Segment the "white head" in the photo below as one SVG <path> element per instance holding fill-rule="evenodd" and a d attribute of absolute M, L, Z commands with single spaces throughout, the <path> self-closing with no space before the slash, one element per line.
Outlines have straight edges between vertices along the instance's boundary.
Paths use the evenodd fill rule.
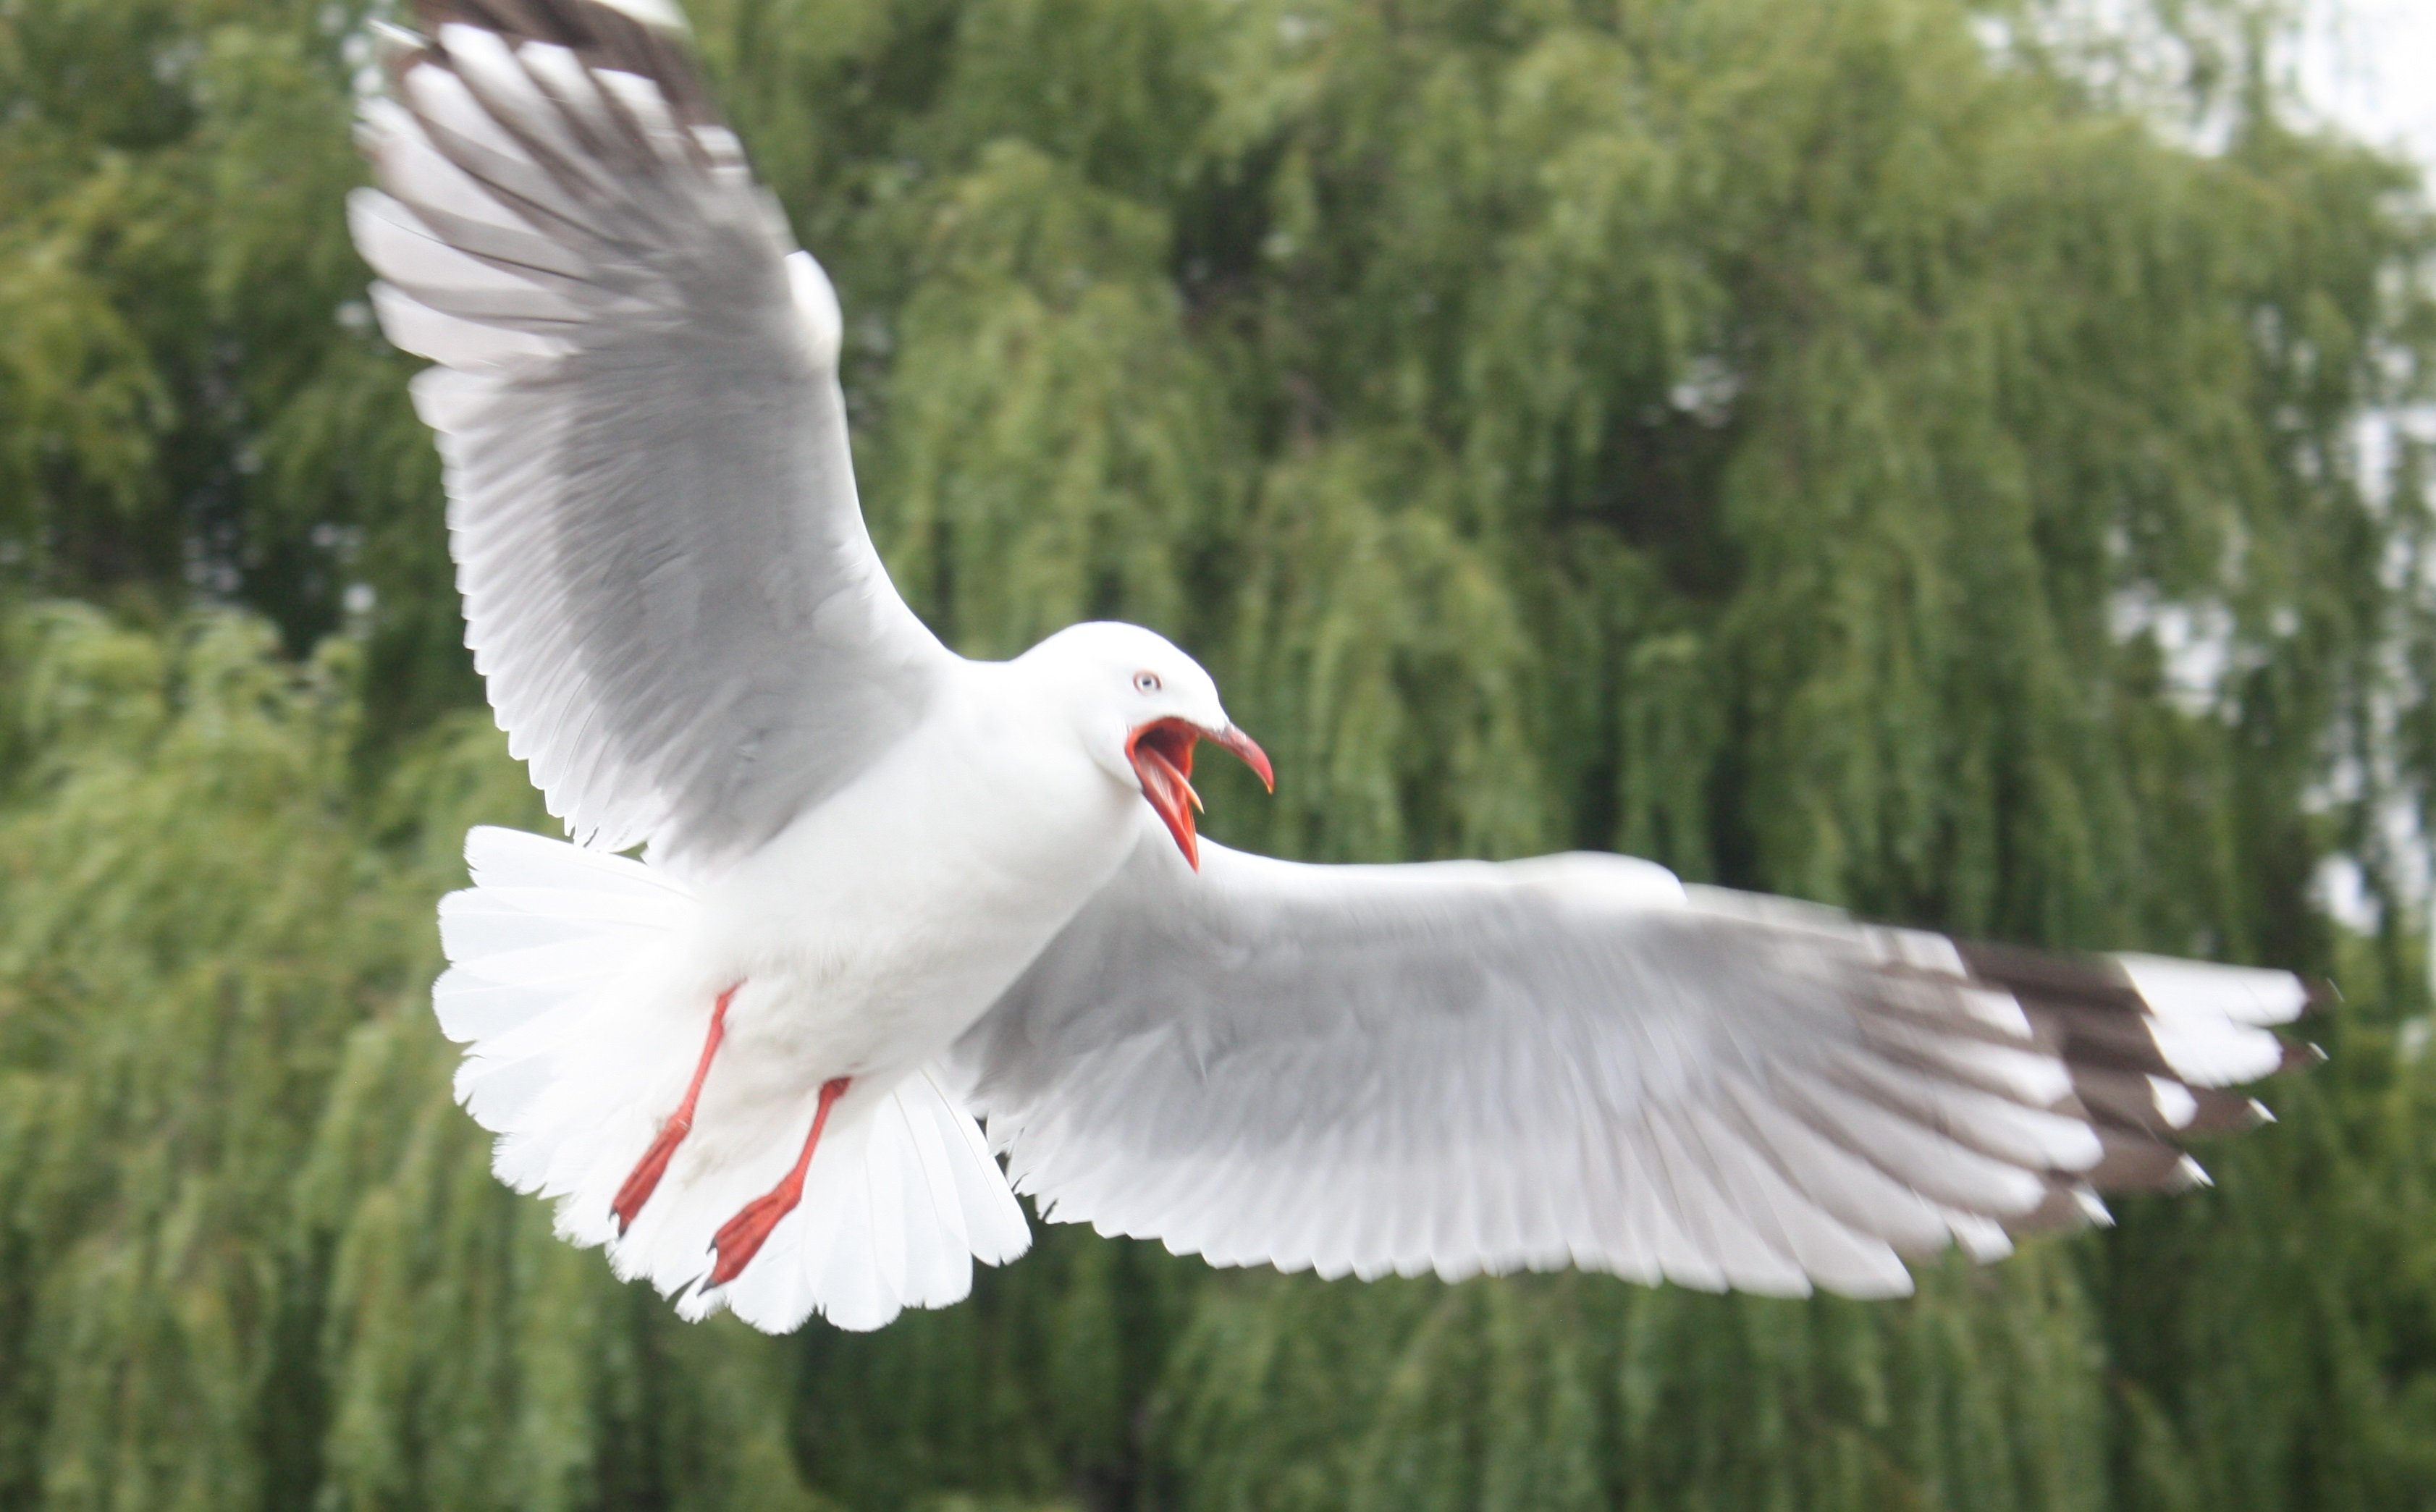
<path fill-rule="evenodd" d="M 1170 829 L 1188 860 L 1197 867 L 1197 840 L 1192 814 L 1201 805 L 1189 781 L 1195 744 L 1205 737 L 1235 753 L 1273 790 L 1273 769 L 1259 745 L 1228 720 L 1211 677 L 1187 654 L 1153 631 L 1119 622 L 1086 622 L 1055 634 L 1024 653 L 1018 663 L 1070 714 L 1086 749 L 1112 778 L 1139 791 Z"/>

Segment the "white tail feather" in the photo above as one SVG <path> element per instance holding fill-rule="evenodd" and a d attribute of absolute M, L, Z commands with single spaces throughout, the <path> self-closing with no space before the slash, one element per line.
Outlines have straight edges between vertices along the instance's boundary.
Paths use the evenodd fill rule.
<path fill-rule="evenodd" d="M 906 1307 L 943 1307 L 968 1295 L 973 1259 L 1001 1264 L 1029 1247 L 1029 1225 L 971 1117 L 927 1069 L 889 1086 L 858 1086 L 839 1103 L 808 1173 L 800 1207 L 780 1222 L 748 1267 L 724 1288 L 705 1289 L 711 1235 L 790 1169 L 809 1127 L 816 1088 L 806 1087 L 799 1106 L 724 1109 L 706 1096 L 687 1142 L 627 1234 L 618 1235 L 610 1202 L 682 1095 L 707 1029 L 711 1001 L 682 977 L 681 950 L 696 920 L 692 894 L 643 862 L 520 832 L 483 826 L 468 833 L 467 856 L 475 885 L 442 901 L 443 946 L 452 965 L 433 989 L 442 1031 L 467 1047 L 456 1084 L 460 1102 L 498 1138 L 493 1167 L 511 1187 L 556 1198 L 558 1232 L 579 1245 L 605 1245 L 619 1276 L 647 1277 L 690 1319 L 728 1307 L 758 1329 L 783 1332 L 818 1312 L 844 1329 L 877 1329 Z"/>

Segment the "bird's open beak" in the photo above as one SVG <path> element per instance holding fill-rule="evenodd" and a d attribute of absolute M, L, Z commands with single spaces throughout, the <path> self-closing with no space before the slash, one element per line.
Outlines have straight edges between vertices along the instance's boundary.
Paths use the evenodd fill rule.
<path fill-rule="evenodd" d="M 1202 804 L 1189 781 L 1195 746 L 1205 737 L 1240 756 L 1273 792 L 1274 775 L 1270 761 L 1251 736 L 1230 724 L 1220 730 L 1208 730 L 1180 718 L 1166 718 L 1137 726 L 1127 737 L 1126 751 L 1147 801 L 1168 827 L 1190 864 L 1198 869 L 1197 837 L 1192 814 Z"/>

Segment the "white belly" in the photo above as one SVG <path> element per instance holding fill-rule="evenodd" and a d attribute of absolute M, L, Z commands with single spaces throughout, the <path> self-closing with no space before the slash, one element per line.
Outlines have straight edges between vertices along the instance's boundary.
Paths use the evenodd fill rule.
<path fill-rule="evenodd" d="M 854 1077 L 859 1091 L 875 1096 L 937 1055 L 977 1019 L 1112 874 L 1138 836 L 1143 802 L 1067 744 L 994 745 L 968 715 L 964 728 L 927 725 L 865 778 L 809 813 L 738 867 L 702 886 L 703 923 L 687 975 L 708 996 L 740 983 L 727 1017 L 727 1035 L 704 1092 L 704 1121 L 758 1123 L 757 1110 L 786 1119 L 832 1077 Z"/>
<path fill-rule="evenodd" d="M 856 779 L 741 861 L 663 869 L 532 836 L 478 829 L 467 840 L 477 885 L 443 903 L 443 938 L 453 966 L 434 990 L 443 1027 L 470 1048 L 457 1086 L 472 1115 L 499 1136 L 494 1168 L 514 1187 L 557 1197 L 560 1232 L 608 1248 L 620 1276 L 645 1276 L 696 1317 L 728 1300 L 760 1327 L 787 1329 L 816 1308 L 868 1328 L 908 1304 L 934 1305 L 965 1295 L 973 1256 L 995 1262 L 1021 1252 L 1029 1235 L 1020 1210 L 954 1088 L 920 1074 L 1000 998 L 1147 836 L 1166 843 L 1124 744 L 1135 710 L 1074 693 L 1068 664 L 961 664 L 924 723 Z M 731 1229 L 744 1268 L 713 1288 L 706 1258 Z M 832 1106 L 823 1088 L 844 1078 L 851 1086 Z"/>

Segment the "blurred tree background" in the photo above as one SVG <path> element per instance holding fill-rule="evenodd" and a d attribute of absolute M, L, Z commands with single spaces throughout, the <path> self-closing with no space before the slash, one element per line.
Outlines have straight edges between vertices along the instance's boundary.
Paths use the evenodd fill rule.
<path fill-rule="evenodd" d="M 696 0 L 699 38 L 730 113 L 847 302 L 846 376 L 873 527 L 906 594 L 959 649 L 999 655 L 1083 615 L 1138 617 L 1202 653 L 1279 759 L 1277 800 L 1213 772 L 1212 827 L 1237 841 L 1330 859 L 1618 847 L 1709 878 L 2010 940 L 2201 953 L 2336 975 L 2351 1000 L 2315 1029 L 2333 1064 L 2268 1093 L 2284 1121 L 2212 1154 L 2218 1190 L 2125 1207 L 2114 1231 L 2036 1243 L 2000 1267 L 1932 1266 L 1900 1305 L 1723 1299 L 1577 1275 L 1364 1286 L 1209 1268 L 1061 1227 L 963 1306 L 866 1336 L 684 1326 L 492 1182 L 424 999 L 467 823 L 543 823 L 461 652 L 433 457 L 369 315 L 339 215 L 365 61 L 360 0 L 0 0 L 0 1507 L 55 1509 L 1020 1508 L 2392 1509 L 2436 1505 L 2436 1071 L 2428 1057 L 2422 816 L 2436 760 L 2436 600 L 2425 449 L 2391 421 L 2436 398 L 2435 224 L 2406 168 L 2294 123 L 2272 0 L 2130 0 L 2102 35 L 2034 0 Z"/>

